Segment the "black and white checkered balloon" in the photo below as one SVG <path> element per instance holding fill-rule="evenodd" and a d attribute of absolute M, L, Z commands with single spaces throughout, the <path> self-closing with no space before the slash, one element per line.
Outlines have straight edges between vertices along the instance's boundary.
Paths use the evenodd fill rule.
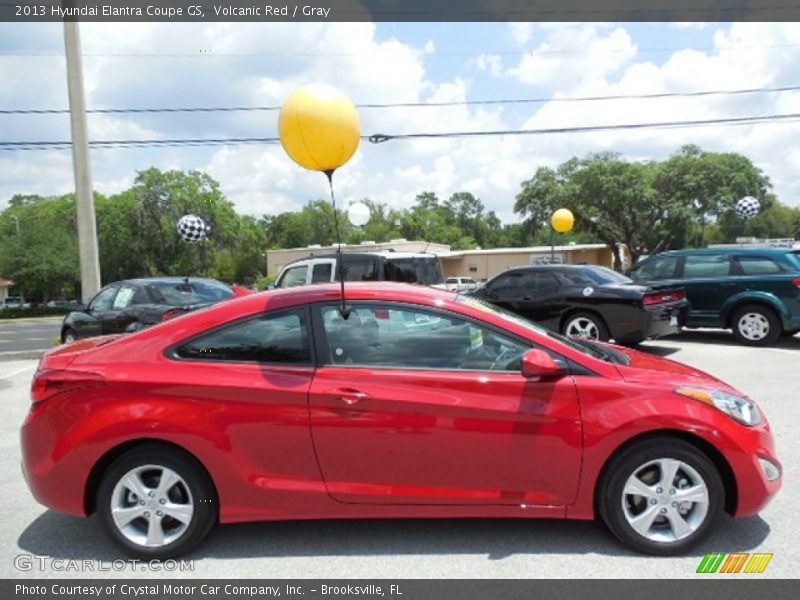
<path fill-rule="evenodd" d="M 192 243 L 202 241 L 206 236 L 210 229 L 199 216 L 192 214 L 182 216 L 178 223 L 177 229 L 183 240 Z"/>
<path fill-rule="evenodd" d="M 747 195 L 739 200 L 736 205 L 736 212 L 739 217 L 743 219 L 748 219 L 754 217 L 759 213 L 761 206 L 758 199 Z"/>

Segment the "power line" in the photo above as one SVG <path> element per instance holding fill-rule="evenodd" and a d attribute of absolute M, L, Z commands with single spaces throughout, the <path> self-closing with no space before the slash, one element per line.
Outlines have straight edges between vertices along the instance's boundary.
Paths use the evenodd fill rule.
<path fill-rule="evenodd" d="M 208 51 L 204 49 L 196 52 L 84 52 L 83 56 L 89 58 L 137 58 L 148 59 L 179 58 L 288 58 L 354 57 L 373 54 L 375 50 L 366 50 L 362 52 L 318 52 L 314 53 L 298 52 L 284 52 L 244 53 Z M 482 51 L 479 55 L 490 56 L 560 55 L 617 54 L 630 52 L 632 48 L 576 49 L 546 49 Z M 683 50 L 708 51 L 719 50 L 742 50 L 788 48 L 800 47 L 796 42 L 785 44 L 768 44 L 668 47 L 637 48 L 635 53 L 665 53 Z M 0 56 L 8 56 L 26 58 L 47 57 L 64 57 L 62 52 L 52 51 L 28 52 L 24 51 L 0 52 Z M 473 50 L 437 50 L 433 52 L 417 51 L 429 57 L 444 56 L 475 56 L 477 51 Z"/>
<path fill-rule="evenodd" d="M 560 134 L 622 130 L 679 128 L 727 125 L 731 126 L 777 122 L 788 122 L 800 120 L 800 113 L 723 118 L 715 119 L 604 125 L 514 130 L 464 131 L 448 132 L 428 132 L 393 134 L 376 134 L 361 137 L 365 140 L 377 144 L 393 140 L 433 138 L 453 138 L 519 135 L 537 135 Z M 276 137 L 248 137 L 244 138 L 206 138 L 127 140 L 105 140 L 90 142 L 92 148 L 134 148 L 180 146 L 210 146 L 234 144 L 277 144 L 280 140 Z M 70 147 L 71 141 L 0 141 L 0 150 L 32 150 L 65 149 Z"/>
<path fill-rule="evenodd" d="M 665 92 L 661 93 L 549 98 L 542 97 L 534 98 L 499 99 L 429 102 L 383 103 L 356 103 L 357 108 L 365 109 L 442 107 L 545 103 L 552 102 L 559 103 L 619 100 L 652 99 L 682 97 L 693 97 L 739 95 L 762 93 L 777 93 L 800 90 L 800 84 L 780 87 L 725 90 L 707 90 L 688 92 Z M 230 107 L 185 107 L 163 108 L 129 108 L 89 109 L 86 113 L 103 114 L 116 114 L 222 112 L 278 111 L 282 106 L 232 106 Z M 0 115 L 26 115 L 69 114 L 69 109 L 0 109 Z"/>

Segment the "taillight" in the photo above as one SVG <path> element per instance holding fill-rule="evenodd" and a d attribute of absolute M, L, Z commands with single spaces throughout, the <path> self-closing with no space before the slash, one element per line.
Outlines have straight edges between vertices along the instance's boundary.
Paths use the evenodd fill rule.
<path fill-rule="evenodd" d="M 643 305 L 652 305 L 679 301 L 685 299 L 685 294 L 683 290 L 678 290 L 678 291 L 662 293 L 656 293 L 646 294 L 643 298 Z"/>
<path fill-rule="evenodd" d="M 186 313 L 186 311 L 181 309 L 173 309 L 167 311 L 161 315 L 161 322 L 167 321 L 171 319 L 182 315 Z"/>
<path fill-rule="evenodd" d="M 31 387 L 31 403 L 38 403 L 63 392 L 75 389 L 102 384 L 106 379 L 98 373 L 81 371 L 63 370 L 40 370 L 35 373 Z"/>
<path fill-rule="evenodd" d="M 792 284 L 799 288 L 800 288 L 800 277 L 796 277 L 798 278 L 793 279 Z"/>

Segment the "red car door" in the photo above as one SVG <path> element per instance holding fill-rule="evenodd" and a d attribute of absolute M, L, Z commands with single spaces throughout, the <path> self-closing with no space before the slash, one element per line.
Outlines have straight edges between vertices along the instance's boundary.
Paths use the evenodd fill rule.
<path fill-rule="evenodd" d="M 374 303 L 358 307 L 346 322 L 337 318 L 336 307 L 324 307 L 318 314 L 326 342 L 321 350 L 324 364 L 316 371 L 310 390 L 311 427 L 317 456 L 329 494 L 338 501 L 356 503 L 435 504 L 525 504 L 564 505 L 575 498 L 581 459 L 581 429 L 575 383 L 569 375 L 549 382 L 523 378 L 518 367 L 520 357 L 531 344 L 471 321 L 418 308 Z"/>

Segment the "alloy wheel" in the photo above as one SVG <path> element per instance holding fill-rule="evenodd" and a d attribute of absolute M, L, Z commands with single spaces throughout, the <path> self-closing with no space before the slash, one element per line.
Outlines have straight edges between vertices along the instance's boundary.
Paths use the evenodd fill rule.
<path fill-rule="evenodd" d="M 621 498 L 623 514 L 631 528 L 649 541 L 661 543 L 678 541 L 688 537 L 704 523 L 709 509 L 709 489 L 699 472 L 685 462 L 670 458 L 662 458 L 645 463 L 634 471 L 626 481 Z"/>
<path fill-rule="evenodd" d="M 111 495 L 111 516 L 116 527 L 125 538 L 136 545 L 151 548 L 157 548 L 171 544 L 183 536 L 192 521 L 195 509 L 193 500 L 189 487 L 182 477 L 168 467 L 152 464 L 146 464 L 132 469 L 119 479 Z"/>

